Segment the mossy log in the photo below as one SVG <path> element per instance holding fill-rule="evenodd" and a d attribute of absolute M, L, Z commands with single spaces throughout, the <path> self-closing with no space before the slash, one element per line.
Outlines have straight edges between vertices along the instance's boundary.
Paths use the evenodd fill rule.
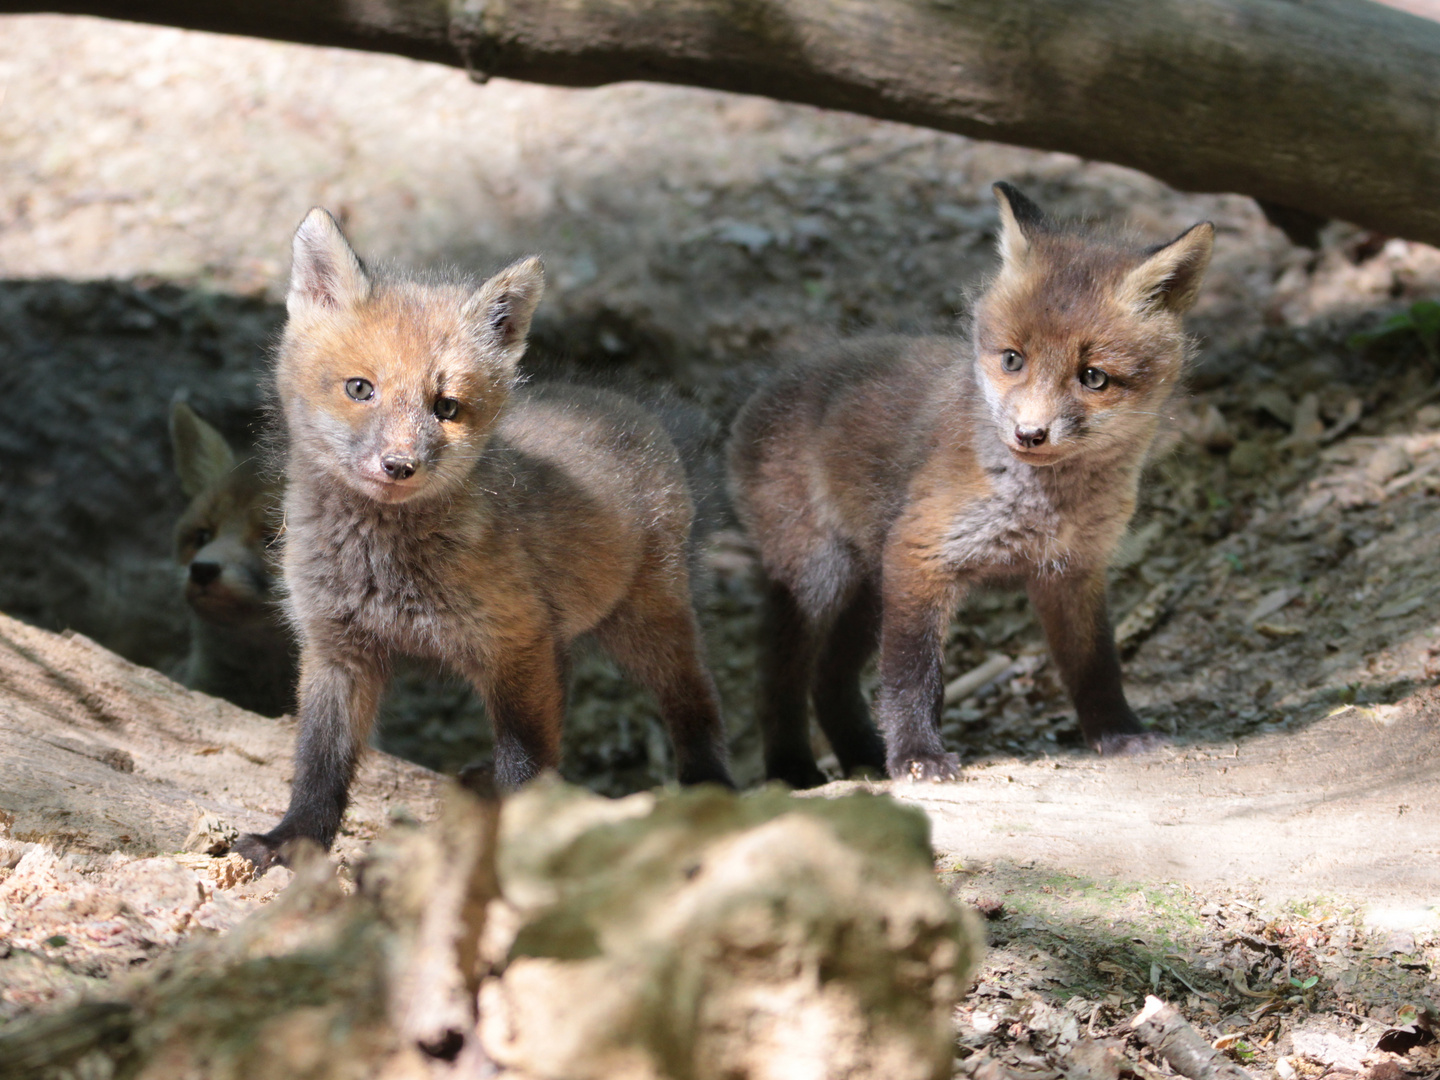
<path fill-rule="evenodd" d="M 298 858 L 294 879 L 274 900 L 222 934 L 197 936 L 131 980 L 117 979 L 66 1007 L 0 1023 L 0 1080 L 127 1076 L 135 1080 L 302 1078 L 309 1080 L 397 1080 L 512 1076 L 519 1080 L 785 1080 L 797 1076 L 846 1076 L 858 1080 L 941 1080 L 951 1074 L 953 1008 L 975 970 L 984 940 L 973 916 L 950 901 L 933 877 L 925 816 L 878 796 L 799 800 L 776 788 L 743 797 L 713 787 L 610 801 L 543 778 L 503 804 L 455 787 L 431 827 L 400 826 L 368 849 L 348 891 L 318 850 Z"/>

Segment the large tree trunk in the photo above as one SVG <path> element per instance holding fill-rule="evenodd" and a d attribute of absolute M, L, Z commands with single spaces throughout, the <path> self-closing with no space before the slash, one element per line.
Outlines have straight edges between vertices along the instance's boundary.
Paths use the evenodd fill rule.
<path fill-rule="evenodd" d="M 1361 0 L 673 0 L 238 0 L 223 4 L 167 0 L 0 1 L 0 11 L 56 10 L 387 52 L 467 67 L 474 73 L 577 86 L 638 78 L 753 93 L 1134 166 L 1183 189 L 1245 192 L 1273 206 L 1352 221 L 1391 234 L 1440 244 L 1440 24 Z"/>

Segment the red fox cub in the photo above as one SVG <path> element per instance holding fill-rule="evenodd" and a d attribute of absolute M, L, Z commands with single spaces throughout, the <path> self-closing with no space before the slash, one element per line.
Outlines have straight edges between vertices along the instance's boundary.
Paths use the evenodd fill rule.
<path fill-rule="evenodd" d="M 769 579 L 759 716 L 768 776 L 801 787 L 822 783 L 808 739 L 807 696 L 843 770 L 883 766 L 892 778 L 954 779 L 960 763 L 941 743 L 942 645 L 951 614 L 968 588 L 990 582 L 1024 582 L 1088 743 L 1104 754 L 1142 749 L 1153 743 L 1126 701 L 1106 605 L 1105 568 L 1131 517 L 1146 453 L 1179 379 L 1188 348 L 1180 318 L 1194 301 L 1212 250 L 1214 227 L 1202 222 L 1164 246 L 1141 249 L 1054 223 L 1014 187 L 995 184 L 1001 219 L 1001 271 L 976 302 L 970 338 L 893 338 L 847 344 L 783 372 L 749 401 L 737 418 L 728 456 L 733 497 Z M 878 646 L 880 685 L 876 708 L 882 738 L 870 720 L 857 677 Z"/>
<path fill-rule="evenodd" d="M 340 824 L 355 767 L 396 654 L 436 660 L 474 681 L 495 729 L 495 780 L 510 788 L 559 763 L 568 649 L 577 636 L 590 632 L 636 680 L 654 692 L 669 732 L 681 782 L 731 784 L 717 694 L 703 662 L 688 583 L 687 548 L 693 510 L 681 462 L 657 421 L 633 402 L 608 392 L 556 387 L 520 388 L 517 367 L 544 283 L 539 259 L 522 259 L 481 284 L 366 270 L 329 214 L 317 207 L 295 232 L 286 324 L 274 375 L 287 441 L 284 558 L 289 610 L 300 635 L 299 731 L 291 803 L 282 821 L 268 834 L 243 836 L 236 850 L 265 866 L 286 841 L 304 836 L 328 847 Z"/>
<path fill-rule="evenodd" d="M 170 428 L 176 468 L 184 494 L 191 500 L 175 529 L 176 559 L 182 570 L 185 597 L 193 613 L 191 645 L 183 676 L 184 684 L 266 715 L 279 715 L 293 708 L 295 685 L 294 644 L 277 597 L 278 549 L 270 546 L 279 525 L 280 486 L 276 478 L 267 477 L 253 459 L 238 460 L 222 435 L 182 401 L 172 405 Z"/>

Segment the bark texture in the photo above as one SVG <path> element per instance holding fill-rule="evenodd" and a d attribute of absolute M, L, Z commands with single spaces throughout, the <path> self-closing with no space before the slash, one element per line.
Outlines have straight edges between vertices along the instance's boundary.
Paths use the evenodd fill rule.
<path fill-rule="evenodd" d="M 1192 1080 L 1254 1080 L 1251 1074 L 1218 1051 L 1171 1006 L 1149 994 L 1144 1008 L 1130 1023 L 1137 1037 L 1149 1046 L 1179 1074 Z"/>
<path fill-rule="evenodd" d="M 47 633 L 0 615 L 0 822 L 14 841 L 40 843 L 57 852 L 97 856 L 117 849 L 140 857 L 172 852 L 222 850 L 236 833 L 272 827 L 287 805 L 296 726 L 291 718 L 264 718 L 219 699 L 186 689 L 156 672 L 127 662 L 80 635 Z M 336 851 L 351 857 L 396 814 L 430 818 L 436 813 L 442 778 L 429 770 L 375 751 L 365 756 Z"/>
<path fill-rule="evenodd" d="M 387 52 L 469 68 L 472 73 L 575 86 L 641 79 L 752 93 L 1133 166 L 1183 189 L 1240 192 L 1260 199 L 1276 221 L 1349 220 L 1386 233 L 1440 244 L 1440 36 L 1440 24 L 1388 7 L 1357 0 L 950 0 L 352 0 L 241 0 L 225 5 L 152 0 L 123 4 L 110 0 L 0 0 L 0 11 L 60 11 Z"/>
<path fill-rule="evenodd" d="M 950 1074 L 953 1009 L 983 950 L 983 933 L 935 881 L 925 815 L 874 795 L 799 800 L 775 789 L 744 796 L 709 786 L 608 800 L 543 777 L 501 804 L 479 770 L 441 795 L 435 774 L 372 753 L 339 844 L 349 875 L 313 848 L 255 881 L 239 856 L 222 854 L 227 835 L 269 819 L 286 796 L 290 723 L 257 717 L 126 663 L 88 641 L 0 619 L 0 1080 L 123 1076 L 139 1080 L 302 1078 L 306 1080 L 456 1080 L 503 1075 L 522 1080 L 709 1080 L 843 1074 L 858 1080 L 929 1080 Z M 387 816 L 397 823 L 368 844 Z"/>

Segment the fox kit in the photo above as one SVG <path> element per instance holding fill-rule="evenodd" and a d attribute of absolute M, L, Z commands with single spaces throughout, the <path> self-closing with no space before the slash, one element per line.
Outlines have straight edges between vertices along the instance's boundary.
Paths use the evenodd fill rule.
<path fill-rule="evenodd" d="M 517 262 L 481 285 L 374 273 L 364 268 L 329 214 L 316 208 L 295 233 L 287 322 L 277 359 L 276 390 L 288 440 L 284 559 L 290 613 L 301 640 L 298 743 L 290 808 L 269 834 L 243 836 L 236 850 L 264 866 L 285 842 L 302 836 L 329 846 L 341 821 L 351 780 L 394 656 L 405 653 L 437 661 L 474 681 L 495 728 L 496 781 L 512 788 L 559 762 L 567 652 L 576 636 L 591 632 L 631 675 L 654 692 L 671 737 L 681 781 L 731 784 L 716 691 L 702 660 L 685 559 L 693 509 L 677 453 L 653 417 L 625 398 L 595 390 L 519 387 L 516 370 L 544 281 L 538 259 Z"/>
<path fill-rule="evenodd" d="M 1151 742 L 1125 699 L 1106 605 L 1105 568 L 1133 512 L 1141 469 L 1164 409 L 1178 383 L 1188 346 L 1180 320 L 1195 298 L 1213 246 L 1213 226 L 1200 223 L 1166 245 L 1140 250 L 1053 223 L 1013 186 L 995 185 L 1001 220 L 1001 271 L 976 302 L 970 338 L 885 339 L 850 344 L 781 374 L 748 402 L 736 420 L 729 456 L 733 498 L 768 575 L 767 622 L 759 716 L 768 776 L 801 787 L 823 782 L 808 740 L 807 695 L 843 770 L 883 766 L 891 777 L 940 780 L 956 777 L 960 762 L 939 740 L 943 634 L 964 591 L 987 581 L 1024 582 L 1088 743 L 1105 754 L 1142 749 Z M 857 681 L 862 664 L 878 647 L 880 684 L 876 710 L 883 740 L 871 722 Z"/>
<path fill-rule="evenodd" d="M 176 558 L 182 573 L 185 597 L 192 611 L 191 645 L 183 677 L 185 684 L 268 716 L 281 715 L 293 706 L 295 684 L 294 644 L 276 595 L 278 549 L 270 545 L 279 524 L 279 481 L 265 475 L 253 459 L 238 460 L 222 435 L 179 400 L 172 406 L 170 429 L 176 467 L 184 494 L 191 499 L 175 530 Z"/>

